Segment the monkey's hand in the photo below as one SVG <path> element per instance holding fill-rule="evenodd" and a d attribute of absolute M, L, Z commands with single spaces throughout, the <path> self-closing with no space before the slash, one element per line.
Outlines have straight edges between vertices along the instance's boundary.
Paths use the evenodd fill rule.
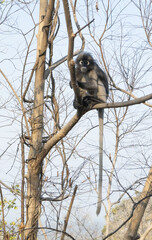
<path fill-rule="evenodd" d="M 85 96 L 83 99 L 83 106 L 87 107 L 87 108 L 91 109 L 93 106 L 94 105 L 92 101 L 92 97 L 90 96 Z"/>
<path fill-rule="evenodd" d="M 78 86 L 83 89 L 85 89 L 86 83 L 81 82 L 77 81 Z"/>
<path fill-rule="evenodd" d="M 78 103 L 77 99 L 75 98 L 73 102 L 73 105 L 75 109 L 79 109 L 83 107 L 83 105 Z"/>
<path fill-rule="evenodd" d="M 72 89 L 72 84 L 70 80 L 69 85 Z"/>

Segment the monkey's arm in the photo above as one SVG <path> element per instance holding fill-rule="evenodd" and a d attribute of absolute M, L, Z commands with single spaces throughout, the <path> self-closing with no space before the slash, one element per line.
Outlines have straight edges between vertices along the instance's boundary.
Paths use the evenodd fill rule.
<path fill-rule="evenodd" d="M 79 87 L 83 89 L 87 89 L 85 90 L 89 91 L 96 89 L 95 90 L 97 89 L 97 85 L 95 80 L 93 78 L 92 81 L 86 82 L 78 82 L 80 81 L 77 82 Z"/>
<path fill-rule="evenodd" d="M 96 72 L 99 79 L 103 84 L 106 90 L 107 97 L 109 94 L 109 87 L 107 77 L 106 75 L 98 65 L 96 63 Z"/>
<path fill-rule="evenodd" d="M 69 85 L 72 90 L 72 84 L 70 80 Z"/>

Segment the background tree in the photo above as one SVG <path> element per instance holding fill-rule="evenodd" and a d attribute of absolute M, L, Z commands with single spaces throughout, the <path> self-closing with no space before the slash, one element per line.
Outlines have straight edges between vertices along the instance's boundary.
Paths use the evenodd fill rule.
<path fill-rule="evenodd" d="M 91 52 L 108 76 L 110 87 L 110 93 L 108 104 L 95 105 L 95 108 L 102 107 L 106 108 L 105 112 L 104 141 L 104 167 L 103 206 L 101 217 L 97 220 L 101 230 L 104 223 L 104 217 L 106 213 L 106 228 L 103 240 L 109 238 L 133 217 L 129 230 L 126 234 L 125 239 L 137 239 L 138 228 L 140 224 L 151 193 L 151 172 L 150 168 L 151 144 L 151 137 L 149 133 L 151 126 L 151 103 L 146 101 L 152 98 L 151 94 L 151 84 L 149 80 L 151 75 L 151 1 L 141 1 L 138 5 L 132 1 L 94 1 L 49 1 L 5 2 L 0 6 L 1 16 L 1 33 L 2 37 L 1 46 L 1 104 L 2 113 L 1 117 L 2 137 L 1 155 L 3 170 L 1 183 L 4 188 L 19 196 L 18 206 L 21 202 L 21 222 L 18 230 L 22 239 L 36 239 L 39 228 L 46 240 L 50 230 L 52 239 L 78 239 L 80 233 L 88 239 L 101 238 L 102 232 L 93 232 L 92 225 L 79 216 L 82 209 L 91 213 L 92 218 L 96 219 L 95 212 L 97 186 L 98 158 L 98 127 L 96 110 L 87 112 L 85 108 L 75 112 L 72 105 L 75 94 L 79 100 L 79 90 L 75 82 L 75 69 L 73 57 L 84 49 Z M 128 218 L 124 219 L 115 231 L 110 229 L 111 215 L 113 207 L 126 197 L 132 200 L 132 215 Z M 136 203 L 133 197 L 136 191 L 143 192 Z M 15 186 L 21 183 L 21 192 L 16 192 Z M 69 80 L 72 81 L 74 92 L 69 87 Z M 75 228 L 71 230 L 72 223 L 77 224 Z M 142 213 L 138 206 L 144 205 Z M 7 193 L 5 189 L 3 196 Z"/>

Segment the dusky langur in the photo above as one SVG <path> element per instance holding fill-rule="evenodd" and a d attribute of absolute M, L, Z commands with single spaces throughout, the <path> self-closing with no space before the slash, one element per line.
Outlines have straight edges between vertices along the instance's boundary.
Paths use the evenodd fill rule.
<path fill-rule="evenodd" d="M 84 52 L 80 54 L 79 54 L 76 60 L 76 81 L 80 89 L 81 103 L 82 105 L 86 107 L 88 106 L 92 106 L 98 103 L 102 103 L 107 101 L 108 93 L 109 95 L 109 90 L 107 76 L 97 64 L 93 58 L 89 53 Z M 98 191 L 98 198 L 96 214 L 98 215 L 99 214 L 101 209 L 102 195 L 102 188 L 103 156 L 103 127 L 104 109 L 98 109 L 99 125 L 99 170 Z M 77 108 L 81 107 L 81 105 L 79 106 L 76 99 L 74 101 L 74 107 Z"/>

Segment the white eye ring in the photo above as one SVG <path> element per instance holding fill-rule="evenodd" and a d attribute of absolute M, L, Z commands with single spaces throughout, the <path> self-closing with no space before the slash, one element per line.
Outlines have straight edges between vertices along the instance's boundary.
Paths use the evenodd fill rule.
<path fill-rule="evenodd" d="M 81 61 L 80 59 L 79 64 L 82 65 L 83 63 L 82 59 Z"/>
<path fill-rule="evenodd" d="M 87 61 L 87 65 L 91 64 L 89 63 L 91 62 Z"/>

